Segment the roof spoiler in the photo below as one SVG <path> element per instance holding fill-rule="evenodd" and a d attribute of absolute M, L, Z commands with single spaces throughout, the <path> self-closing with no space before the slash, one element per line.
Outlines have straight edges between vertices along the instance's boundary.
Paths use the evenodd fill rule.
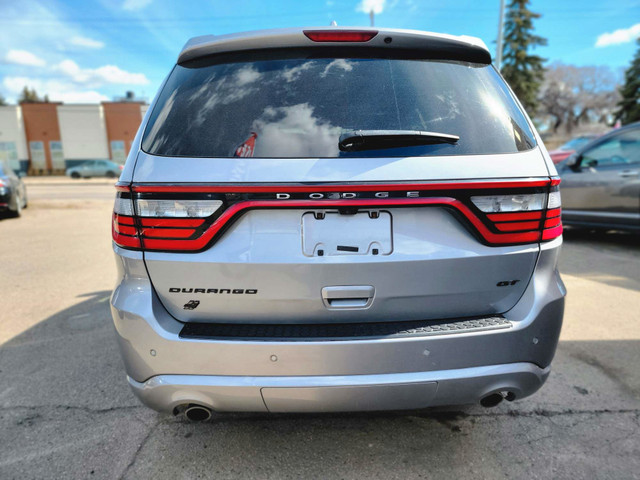
<path fill-rule="evenodd" d="M 421 52 L 427 58 L 462 61 L 490 65 L 491 56 L 484 42 L 477 37 L 457 36 L 412 30 L 390 29 L 377 29 L 357 27 L 314 27 L 308 28 L 261 30 L 216 36 L 210 35 L 195 37 L 187 42 L 179 55 L 177 63 L 181 64 L 205 56 L 223 53 L 252 50 L 307 47 L 314 48 L 331 46 L 364 47 Z M 377 33 L 367 41 L 333 41 L 329 44 L 311 39 L 309 34 L 314 32 L 323 33 L 328 31 L 345 32 Z"/>

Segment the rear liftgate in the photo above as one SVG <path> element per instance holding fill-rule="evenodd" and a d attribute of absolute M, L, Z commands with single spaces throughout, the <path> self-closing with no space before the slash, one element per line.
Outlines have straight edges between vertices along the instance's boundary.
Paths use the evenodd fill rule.
<path fill-rule="evenodd" d="M 113 240 L 120 247 L 144 251 L 149 273 L 163 305 L 179 320 L 190 322 L 244 324 L 341 323 L 380 322 L 490 316 L 506 311 L 517 301 L 535 267 L 536 250 L 528 247 L 561 236 L 559 179 L 533 179 L 512 181 L 370 184 L 285 184 L 215 185 L 119 184 L 113 217 Z"/>

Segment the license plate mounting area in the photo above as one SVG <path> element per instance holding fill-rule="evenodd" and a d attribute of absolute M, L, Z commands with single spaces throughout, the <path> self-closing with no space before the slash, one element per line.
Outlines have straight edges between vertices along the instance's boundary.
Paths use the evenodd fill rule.
<path fill-rule="evenodd" d="M 370 255 L 390 255 L 393 249 L 392 234 L 392 215 L 387 211 L 380 211 L 376 210 L 345 214 L 338 211 L 307 212 L 302 215 L 302 240 L 303 254 L 310 257 L 325 256 Z"/>

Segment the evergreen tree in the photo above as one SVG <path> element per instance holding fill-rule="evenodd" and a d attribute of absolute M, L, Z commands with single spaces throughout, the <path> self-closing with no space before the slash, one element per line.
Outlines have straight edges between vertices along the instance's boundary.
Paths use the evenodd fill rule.
<path fill-rule="evenodd" d="M 539 89 L 543 80 L 545 59 L 533 54 L 531 50 L 537 46 L 544 46 L 548 42 L 544 38 L 534 34 L 533 20 L 539 18 L 540 14 L 532 12 L 527 8 L 531 0 L 511 0 L 507 7 L 504 40 L 504 52 L 501 72 L 525 108 L 532 116 L 535 112 L 537 107 L 537 98 Z"/>
<path fill-rule="evenodd" d="M 636 121 L 640 121 L 640 37 L 637 41 L 639 47 L 635 54 L 630 66 L 625 73 L 625 84 L 619 89 L 622 99 L 618 104 L 619 108 L 616 113 L 616 120 L 620 120 L 623 125 L 631 123 Z"/>
<path fill-rule="evenodd" d="M 18 102 L 19 104 L 24 103 L 34 103 L 41 102 L 42 100 L 37 93 L 33 88 L 31 89 L 27 86 L 25 86 L 22 91 L 19 97 Z"/>
<path fill-rule="evenodd" d="M 7 103 L 6 100 L 2 94 L 0 94 L 0 106 L 4 106 L 8 104 Z"/>

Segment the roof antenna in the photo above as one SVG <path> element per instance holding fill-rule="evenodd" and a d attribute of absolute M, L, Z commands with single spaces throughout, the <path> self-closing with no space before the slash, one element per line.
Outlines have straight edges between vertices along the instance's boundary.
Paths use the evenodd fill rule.
<path fill-rule="evenodd" d="M 339 25 L 337 23 L 334 19 L 332 22 L 331 20 L 330 26 L 334 27 Z"/>

